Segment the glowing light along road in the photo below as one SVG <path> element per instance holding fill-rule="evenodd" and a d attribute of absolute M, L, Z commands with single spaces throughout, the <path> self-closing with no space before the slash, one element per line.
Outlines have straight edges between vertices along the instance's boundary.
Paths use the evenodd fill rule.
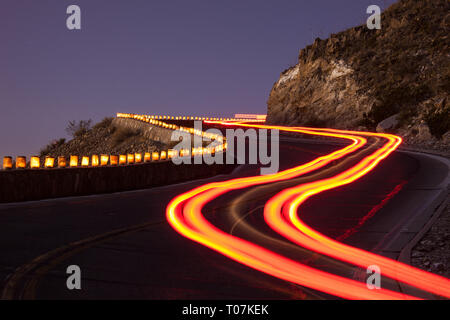
<path fill-rule="evenodd" d="M 255 269 L 288 281 L 348 299 L 410 299 L 415 298 L 385 289 L 375 290 L 368 290 L 365 284 L 309 267 L 298 262 L 289 259 L 245 240 L 228 234 L 213 226 L 202 215 L 201 210 L 206 203 L 229 191 L 277 181 L 290 179 L 318 169 L 361 148 L 367 142 L 364 138 L 352 132 L 323 129 L 296 128 L 247 124 L 239 123 L 240 126 L 279 130 L 347 139 L 353 143 L 328 155 L 320 157 L 306 164 L 271 175 L 235 179 L 228 181 L 211 183 L 192 190 L 173 199 L 167 208 L 167 219 L 174 229 L 184 236 L 217 251 L 230 258 Z M 359 133 L 358 134 L 380 136 L 389 140 L 383 147 L 364 159 L 354 167 L 335 177 L 307 184 L 308 190 L 291 188 L 271 199 L 265 208 L 265 218 L 271 227 L 294 242 L 318 252 L 324 253 L 334 257 L 339 257 L 341 253 L 330 246 L 334 240 L 324 241 L 324 236 L 307 227 L 295 214 L 296 208 L 311 195 L 356 180 L 371 170 L 383 159 L 396 149 L 401 142 L 400 138 L 390 135 Z M 289 220 L 282 209 L 284 204 L 294 196 L 298 196 L 290 205 Z M 360 262 L 353 256 L 344 260 L 359 265 L 365 265 L 366 261 Z M 435 280 L 439 280 L 441 286 L 447 279 L 424 273 Z M 395 261 L 384 258 L 379 260 L 385 264 L 386 260 L 390 262 L 390 267 L 395 267 Z M 407 273 L 399 277 L 408 278 L 409 274 Z M 392 278 L 397 279 L 393 271 Z M 217 122 L 226 125 L 230 123 Z M 375 264 L 373 259 L 371 264 Z"/>

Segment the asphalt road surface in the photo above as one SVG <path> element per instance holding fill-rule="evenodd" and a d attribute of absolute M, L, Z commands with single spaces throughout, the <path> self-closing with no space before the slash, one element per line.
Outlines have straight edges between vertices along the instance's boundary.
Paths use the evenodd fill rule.
<path fill-rule="evenodd" d="M 258 166 L 239 166 L 232 174 L 187 183 L 131 192 L 0 205 L 0 282 L 3 299 L 325 299 L 334 297 L 275 278 L 238 263 L 181 236 L 166 222 L 165 209 L 170 200 L 181 193 L 208 182 L 259 174 Z M 308 200 L 302 208 L 302 219 L 317 230 L 350 245 L 396 258 L 400 250 L 418 231 L 401 232 L 414 211 L 424 205 L 448 173 L 448 168 L 439 161 L 425 155 L 406 153 L 396 151 L 383 161 L 371 172 L 354 183 L 321 193 Z M 280 237 L 264 223 L 262 212 L 265 202 L 282 189 L 315 179 L 329 176 L 352 165 L 370 152 L 371 144 L 350 157 L 338 161 L 315 172 L 296 179 L 230 192 L 209 203 L 204 211 L 209 221 L 223 230 L 262 245 L 306 264 L 350 278 L 360 279 L 365 273 L 358 268 L 301 248 Z M 343 145 L 290 138 L 283 138 L 280 145 L 280 169 L 287 169 L 338 149 Z M 81 290 L 68 290 L 66 269 L 70 265 L 79 265 L 82 273 Z M 398 284 L 388 279 L 383 279 L 383 286 L 398 291 Z"/>

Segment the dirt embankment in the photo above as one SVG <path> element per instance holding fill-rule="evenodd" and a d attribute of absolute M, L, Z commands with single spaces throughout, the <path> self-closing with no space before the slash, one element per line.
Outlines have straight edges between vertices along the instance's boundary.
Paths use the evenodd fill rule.
<path fill-rule="evenodd" d="M 119 126 L 114 124 L 113 118 L 107 118 L 87 130 L 81 130 L 75 133 L 73 139 L 67 142 L 63 139 L 53 141 L 41 150 L 41 156 L 64 156 L 68 157 L 72 155 L 87 156 L 103 154 L 122 154 L 138 152 L 140 153 L 164 150 L 168 148 L 167 144 L 146 137 L 139 128 L 132 128 L 123 126 Z"/>
<path fill-rule="evenodd" d="M 450 279 L 450 195 L 447 200 L 447 207 L 428 232 L 422 239 L 417 246 L 413 249 L 411 259 L 412 265 L 422 269 L 428 271 L 442 275 Z"/>

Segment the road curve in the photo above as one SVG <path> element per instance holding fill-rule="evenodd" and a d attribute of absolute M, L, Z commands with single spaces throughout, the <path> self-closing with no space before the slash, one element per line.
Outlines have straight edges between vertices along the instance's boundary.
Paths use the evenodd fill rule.
<path fill-rule="evenodd" d="M 313 251 L 323 254 L 366 268 L 375 265 L 383 269 L 384 274 L 392 278 L 445 297 L 450 297 L 450 280 L 431 274 L 389 259 L 338 242 L 323 235 L 306 225 L 297 215 L 299 205 L 315 194 L 347 184 L 352 183 L 369 172 L 401 144 L 401 138 L 393 135 L 325 129 L 296 128 L 236 123 L 239 126 L 254 127 L 264 129 L 273 129 L 322 136 L 327 136 L 351 140 L 352 144 L 326 156 L 320 157 L 304 165 L 267 176 L 243 178 L 201 186 L 172 200 L 167 209 L 167 219 L 178 232 L 190 239 L 200 243 L 252 268 L 291 282 L 344 298 L 357 299 L 414 299 L 412 297 L 380 288 L 376 290 L 368 290 L 365 284 L 313 269 L 234 236 L 227 234 L 210 224 L 204 217 L 201 211 L 208 202 L 229 191 L 272 182 L 289 179 L 314 171 L 361 148 L 368 141 L 360 136 L 375 136 L 388 140 L 384 145 L 351 168 L 335 176 L 285 190 L 270 199 L 264 210 L 266 222 L 277 232 L 294 242 Z M 285 205 L 284 218 L 282 212 Z"/>
<path fill-rule="evenodd" d="M 308 227 L 317 234 L 342 241 L 345 245 L 371 251 L 392 227 L 404 218 L 398 211 L 392 212 L 391 207 L 405 206 L 405 202 L 397 200 L 411 192 L 412 182 L 426 173 L 427 178 L 442 175 L 442 168 L 419 157 L 394 152 L 352 183 L 318 193 L 301 204 L 299 214 L 301 225 L 293 224 L 297 216 L 288 214 L 296 198 L 304 195 L 298 187 L 316 183 L 347 172 L 372 154 L 377 153 L 386 140 L 355 133 L 339 133 L 347 144 L 321 143 L 294 138 L 283 138 L 280 147 L 282 170 L 277 181 L 229 190 L 231 181 L 239 180 L 252 184 L 258 171 L 258 167 L 242 166 L 230 176 L 222 176 L 171 186 L 139 191 L 97 196 L 61 199 L 0 206 L 0 275 L 3 299 L 228 299 L 318 299 L 340 297 L 354 299 L 398 299 L 412 298 L 401 293 L 396 284 L 398 277 L 383 277 L 383 290 L 369 291 L 362 280 L 357 277 L 358 266 L 366 266 L 359 260 L 340 259 L 341 255 L 334 254 L 331 244 L 310 236 L 304 226 Z M 280 276 L 258 271 L 252 266 L 245 265 L 176 234 L 164 219 L 163 213 L 169 201 L 201 189 L 198 197 L 185 198 L 175 212 L 189 227 L 224 246 L 230 255 L 236 254 L 249 259 L 265 271 L 272 271 L 278 260 L 267 260 L 266 254 L 281 259 Z M 274 224 L 288 224 L 298 241 L 285 237 L 280 230 L 272 229 L 266 213 L 270 204 L 281 197 L 287 189 L 294 195 L 283 201 Z M 83 273 L 83 288 L 79 291 L 70 291 L 65 287 L 66 269 L 69 264 L 79 264 Z M 305 134 L 326 134 L 316 129 L 301 128 Z M 215 188 L 208 194 L 204 187 L 221 184 L 227 188 Z M 240 247 L 242 239 L 249 247 Z M 180 216 L 188 213 L 187 220 Z"/>

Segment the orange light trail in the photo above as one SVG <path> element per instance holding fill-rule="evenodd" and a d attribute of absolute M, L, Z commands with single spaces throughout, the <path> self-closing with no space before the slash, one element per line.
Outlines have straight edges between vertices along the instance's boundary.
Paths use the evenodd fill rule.
<path fill-rule="evenodd" d="M 271 175 L 232 179 L 228 181 L 211 183 L 194 189 L 173 199 L 168 206 L 166 212 L 168 221 L 175 230 L 187 238 L 200 243 L 234 260 L 275 277 L 337 296 L 349 299 L 415 299 L 413 297 L 385 289 L 370 290 L 362 283 L 312 268 L 282 256 L 245 240 L 228 234 L 215 227 L 204 218 L 201 211 L 204 205 L 212 200 L 229 191 L 267 183 L 290 179 L 324 167 L 334 160 L 339 159 L 357 150 L 366 144 L 367 140 L 353 132 L 327 129 L 295 128 L 288 127 L 259 125 L 234 122 L 208 121 L 212 123 L 245 126 L 266 129 L 272 129 L 345 139 L 352 141 L 350 145 L 300 166 Z M 305 192 L 294 200 L 290 206 L 289 215 L 290 220 L 285 219 L 282 212 L 283 204 L 297 194 L 299 190 L 294 188 L 286 190 L 290 194 L 286 199 L 286 193 L 282 192 L 270 200 L 265 207 L 265 219 L 273 228 L 294 242 L 304 242 L 306 237 L 311 247 L 319 246 L 324 251 L 333 251 L 333 249 L 323 249 L 327 247 L 316 239 L 309 238 L 313 235 L 322 241 L 324 236 L 316 232 L 302 223 L 296 216 L 296 208 L 311 195 L 326 190 L 354 181 L 373 169 L 378 163 L 396 149 L 401 142 L 400 138 L 391 135 L 356 133 L 366 135 L 381 136 L 388 139 L 388 143 L 355 166 L 339 175 L 337 179 L 331 178 L 314 182 L 314 188 Z M 334 256 L 340 254 L 333 252 Z M 301 232 L 307 232 L 307 236 Z"/>
<path fill-rule="evenodd" d="M 315 194 L 353 182 L 369 172 L 383 159 L 387 157 L 401 142 L 400 137 L 396 143 L 394 136 L 384 135 L 390 141 L 375 153 L 365 158 L 355 166 L 334 177 L 313 182 L 284 190 L 269 200 L 266 204 L 264 212 L 266 222 L 275 230 L 285 237 L 298 244 L 313 251 L 330 256 L 334 258 L 366 268 L 371 265 L 376 265 L 380 267 L 384 275 L 413 286 L 448 298 L 450 297 L 450 281 L 445 278 L 410 266 L 361 249 L 349 246 L 334 240 L 318 232 L 307 225 L 301 220 L 297 212 L 300 205 Z M 368 135 L 376 135 L 367 133 L 358 133 Z"/>

